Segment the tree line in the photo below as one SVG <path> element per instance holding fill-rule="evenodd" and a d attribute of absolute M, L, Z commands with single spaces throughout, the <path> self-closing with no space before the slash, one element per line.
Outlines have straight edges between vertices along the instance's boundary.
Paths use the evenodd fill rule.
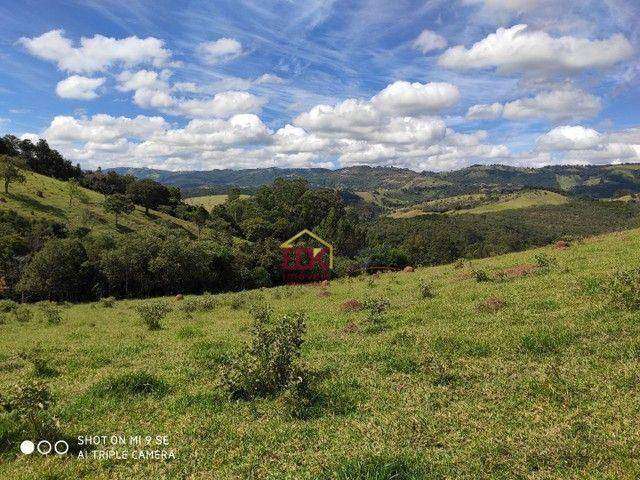
<path fill-rule="evenodd" d="M 436 265 L 462 258 L 477 258 L 530 248 L 555 241 L 635 227 L 640 207 L 633 203 L 575 200 L 567 204 L 474 215 L 429 215 L 408 219 L 397 219 L 379 216 L 344 192 L 328 188 L 313 188 L 302 178 L 277 179 L 271 184 L 259 187 L 250 198 L 242 198 L 240 190 L 231 190 L 225 202 L 209 211 L 182 203 L 179 189 L 164 186 L 152 180 L 137 180 L 131 176 L 98 170 L 64 178 L 69 165 L 58 162 L 58 155 L 51 155 L 56 167 L 38 162 L 40 171 L 55 172 L 55 177 L 67 180 L 71 190 L 83 186 L 105 194 L 104 208 L 116 217 L 127 214 L 136 204 L 190 220 L 198 227 L 197 235 L 183 229 L 155 228 L 145 231 L 73 229 L 59 222 L 25 217 L 16 212 L 0 209 L 0 296 L 20 300 L 84 301 L 110 296 L 131 298 L 184 293 L 218 292 L 272 286 L 282 283 L 280 244 L 303 229 L 310 229 L 333 244 L 337 254 L 333 276 L 357 275 L 372 266 Z M 20 150 L 9 157 L 25 160 Z"/>

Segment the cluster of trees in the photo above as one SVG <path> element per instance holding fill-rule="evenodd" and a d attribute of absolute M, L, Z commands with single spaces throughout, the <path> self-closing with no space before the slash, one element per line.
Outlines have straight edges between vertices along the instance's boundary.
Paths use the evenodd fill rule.
<path fill-rule="evenodd" d="M 63 157 L 57 150 L 50 148 L 46 140 L 42 139 L 38 140 L 35 144 L 29 139 L 20 139 L 12 135 L 6 135 L 0 138 L 0 155 L 16 158 L 31 171 L 62 180 L 79 179 L 84 175 L 79 165 L 74 165 Z"/>
<path fill-rule="evenodd" d="M 93 232 L 87 228 L 69 231 L 67 226 L 54 222 L 22 217 L 17 212 L 0 210 L 0 296 L 28 300 L 89 300 L 104 296 L 135 297 L 181 293 L 213 292 L 276 285 L 282 282 L 280 243 L 304 229 L 312 230 L 333 244 L 337 256 L 334 274 L 338 276 L 356 274 L 370 267 L 441 264 L 463 258 L 477 258 L 543 245 L 562 238 L 583 236 L 636 226 L 640 207 L 637 203 L 587 201 L 575 201 L 568 204 L 474 215 L 433 215 L 408 219 L 398 219 L 376 216 L 343 192 L 327 188 L 312 188 L 303 178 L 281 179 L 257 189 L 251 197 L 243 198 L 238 190 L 231 190 L 226 202 L 208 211 L 201 207 L 188 206 L 181 201 L 180 191 L 149 179 L 137 180 L 133 177 L 99 170 L 67 178 L 70 200 L 81 193 L 80 185 L 105 193 L 104 209 L 117 217 L 128 214 L 137 204 L 191 220 L 199 228 L 197 237 L 184 230 L 163 229 L 160 225 L 152 231 L 126 232 L 116 229 L 108 233 Z M 5 169 L 0 161 L 0 172 L 19 181 L 20 170 Z M 51 158 L 57 167 L 40 164 L 41 171 L 54 171 L 62 164 L 55 154 Z M 18 139 L 4 137 L 2 145 L 24 148 Z M 1 157 L 14 167 L 16 158 L 26 161 L 20 149 L 17 157 Z M 65 176 L 61 169 L 56 175 Z"/>

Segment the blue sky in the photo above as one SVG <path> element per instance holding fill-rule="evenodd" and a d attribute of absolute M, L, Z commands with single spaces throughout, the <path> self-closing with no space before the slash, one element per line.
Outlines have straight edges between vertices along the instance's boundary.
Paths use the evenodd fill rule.
<path fill-rule="evenodd" d="M 30 138 L 43 137 L 70 158 L 88 168 L 128 165 L 174 169 L 193 169 L 308 166 L 392 165 L 420 170 L 447 170 L 479 162 L 535 166 L 562 163 L 615 163 L 640 161 L 640 32 L 640 4 L 634 0 L 584 0 L 573 2 L 546 0 L 314 1 L 102 2 L 2 1 L 0 7 L 3 24 L 0 39 L 0 131 Z"/>

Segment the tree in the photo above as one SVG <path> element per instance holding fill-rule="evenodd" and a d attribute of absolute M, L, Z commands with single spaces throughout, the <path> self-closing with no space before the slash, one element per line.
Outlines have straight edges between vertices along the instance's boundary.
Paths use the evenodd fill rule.
<path fill-rule="evenodd" d="M 136 181 L 127 187 L 127 194 L 129 195 L 133 202 L 141 205 L 145 208 L 145 212 L 148 216 L 150 208 L 156 209 L 160 205 L 167 205 L 170 201 L 171 197 L 171 193 L 167 187 L 159 183 L 149 179 L 143 179 L 145 180 Z"/>
<path fill-rule="evenodd" d="M 9 185 L 16 182 L 20 183 L 25 182 L 26 178 L 19 168 L 17 168 L 16 164 L 14 159 L 6 155 L 2 155 L 0 158 L 0 176 L 4 181 L 4 190 L 7 195 L 9 192 Z"/>
<path fill-rule="evenodd" d="M 104 210 L 109 213 L 113 213 L 115 217 L 115 225 L 118 226 L 118 219 L 119 215 L 124 214 L 128 214 L 132 212 L 135 208 L 129 197 L 125 195 L 119 194 L 113 194 L 106 197 L 103 203 Z"/>
<path fill-rule="evenodd" d="M 78 300 L 88 297 L 94 278 L 94 270 L 88 262 L 88 256 L 81 242 L 76 239 L 55 239 L 47 241 L 40 251 L 36 253 L 25 269 L 16 287 L 17 291 L 22 293 L 28 300 Z"/>
<path fill-rule="evenodd" d="M 202 206 L 198 206 L 189 216 L 191 220 L 195 223 L 198 229 L 198 238 L 200 235 L 202 228 L 210 218 L 208 211 Z"/>
<path fill-rule="evenodd" d="M 87 197 L 80 187 L 79 182 L 75 179 L 70 179 L 67 183 L 67 187 L 69 198 L 69 206 L 71 206 L 74 199 L 78 200 L 81 203 L 87 203 Z"/>

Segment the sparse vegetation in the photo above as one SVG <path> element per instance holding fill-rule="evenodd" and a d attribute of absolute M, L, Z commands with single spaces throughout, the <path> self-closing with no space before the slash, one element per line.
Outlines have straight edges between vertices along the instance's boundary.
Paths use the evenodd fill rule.
<path fill-rule="evenodd" d="M 235 357 L 224 367 L 221 377 L 223 388 L 228 391 L 232 398 L 251 399 L 279 393 L 289 388 L 296 389 L 305 382 L 306 372 L 300 361 L 306 317 L 302 314 L 286 315 L 269 324 L 269 313 L 262 309 L 253 323 L 252 340 L 251 344 L 245 347 L 244 351 Z"/>
<path fill-rule="evenodd" d="M 619 308 L 636 311 L 640 309 L 640 269 L 631 269 L 627 270 L 621 270 L 617 272 L 610 278 L 607 288 L 612 304 Z"/>
<path fill-rule="evenodd" d="M 172 309 L 165 301 L 150 301 L 139 304 L 135 308 L 142 321 L 150 331 L 160 330 L 162 327 L 162 321 L 164 318 Z"/>

